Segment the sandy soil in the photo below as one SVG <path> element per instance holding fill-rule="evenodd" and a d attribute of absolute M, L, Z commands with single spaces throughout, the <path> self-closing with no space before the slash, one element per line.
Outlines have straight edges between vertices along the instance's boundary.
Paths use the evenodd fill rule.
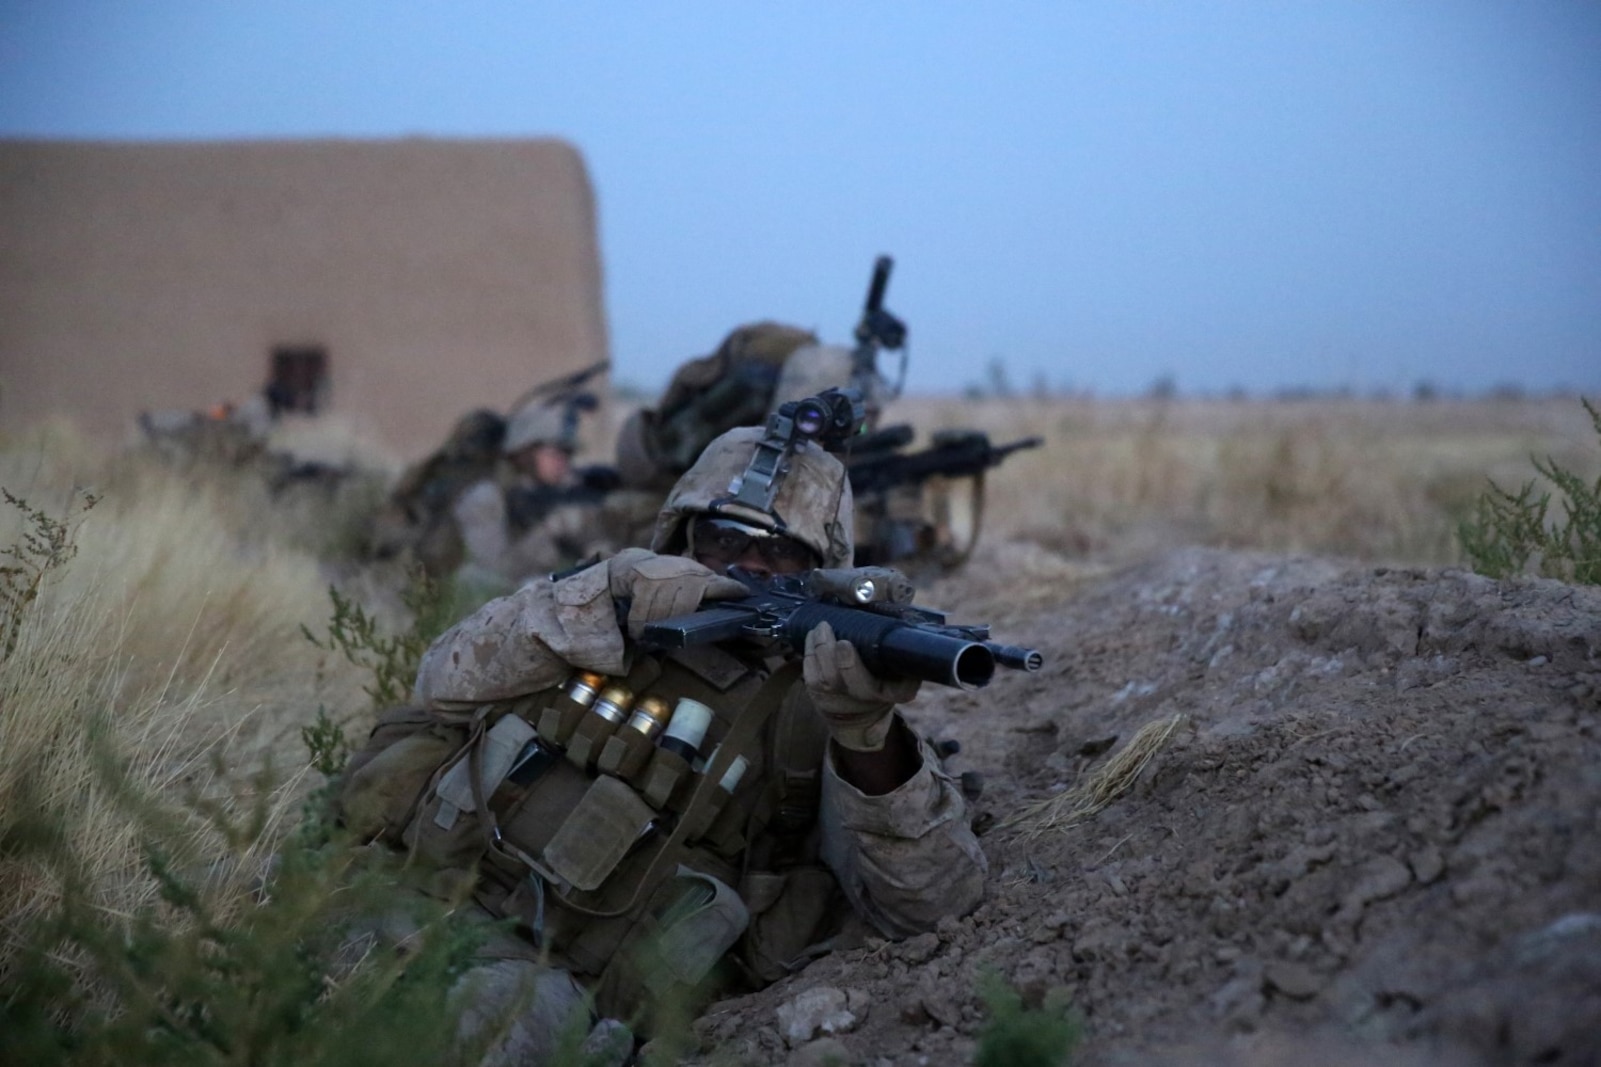
<path fill-rule="evenodd" d="M 1376 568 L 1321 559 L 1185 548 L 1124 569 L 1091 568 L 1027 543 L 989 543 L 961 574 L 929 584 L 919 600 L 950 610 L 955 621 L 991 621 L 999 639 L 1040 647 L 1048 664 L 1033 676 L 1010 672 L 979 694 L 926 686 L 913 717 L 928 734 L 962 742 L 951 769 L 981 772 L 986 784 L 974 812 L 992 866 L 987 901 L 971 916 L 911 941 L 841 950 L 763 992 L 719 1003 L 696 1024 L 704 1047 L 752 1064 L 821 1063 L 830 1055 L 875 1067 L 969 1063 L 982 1021 L 977 975 L 995 969 L 1033 1002 L 1068 995 L 1087 1032 L 1075 1064 L 1601 1064 L 1601 591 L 1540 580 L 1496 582 L 1458 570 Z M 1008 819 L 1091 778 L 1145 725 L 1183 717 L 1129 790 L 1093 817 L 1068 827 Z M 793 1025 L 797 1006 L 834 1002 L 832 1035 Z"/>

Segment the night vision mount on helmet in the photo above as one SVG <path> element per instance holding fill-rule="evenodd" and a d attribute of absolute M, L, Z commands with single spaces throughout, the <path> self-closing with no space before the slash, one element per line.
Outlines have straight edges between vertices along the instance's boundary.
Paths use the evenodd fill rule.
<path fill-rule="evenodd" d="M 814 396 L 786 403 L 768 417 L 764 434 L 745 469 L 729 486 L 731 501 L 771 515 L 774 500 L 789 468 L 789 459 L 797 448 L 811 441 L 830 453 L 840 451 L 864 429 L 866 418 L 866 407 L 861 391 L 854 388 L 830 388 Z"/>

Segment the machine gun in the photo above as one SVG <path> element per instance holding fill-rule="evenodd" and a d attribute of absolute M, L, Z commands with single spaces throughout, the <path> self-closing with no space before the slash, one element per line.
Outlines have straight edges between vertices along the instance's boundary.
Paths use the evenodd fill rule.
<path fill-rule="evenodd" d="M 992 445 L 984 431 L 956 430 L 935 433 L 929 448 L 917 452 L 903 453 L 883 449 L 852 458 L 847 467 L 853 491 L 858 494 L 880 493 L 898 486 L 919 484 L 930 477 L 966 477 L 979 476 L 989 469 L 998 465 L 1015 452 L 1038 447 L 1044 443 L 1038 435 L 998 446 Z M 897 428 L 891 427 L 879 433 L 884 433 Z"/>
<path fill-rule="evenodd" d="M 889 255 L 880 255 L 875 262 L 862 314 L 854 330 L 856 344 L 851 357 L 851 384 L 869 398 L 877 395 L 873 385 L 880 377 L 877 367 L 877 356 L 880 349 L 901 352 L 901 362 L 895 383 L 881 399 L 890 400 L 899 395 L 905 380 L 907 328 L 904 322 L 884 307 L 883 303 L 894 261 Z"/>
<path fill-rule="evenodd" d="M 911 605 L 911 583 L 896 570 L 866 567 L 850 569 L 818 570 L 763 579 L 734 567 L 728 572 L 752 590 L 747 597 L 706 602 L 698 611 L 645 625 L 641 640 L 646 647 L 669 650 L 736 639 L 783 645 L 796 654 L 803 648 L 807 633 L 821 623 L 828 622 L 838 638 L 851 642 L 869 670 L 884 677 L 913 677 L 969 691 L 989 684 L 998 666 L 1033 672 L 1044 664 L 1038 650 L 993 642 L 987 624 L 957 625 L 947 623 L 944 613 Z"/>
<path fill-rule="evenodd" d="M 844 456 L 858 514 L 855 563 L 908 565 L 897 561 L 930 562 L 947 571 L 956 568 L 970 556 L 978 541 L 984 509 L 986 472 L 1017 451 L 1041 446 L 1042 438 L 1031 437 L 995 447 L 981 430 L 948 430 L 934 434 L 930 447 L 916 452 L 900 451 L 912 439 L 910 426 L 890 426 L 866 436 Z M 889 503 L 903 486 L 915 493 L 922 516 L 915 518 L 894 514 Z M 957 490 L 963 480 L 967 487 L 965 502 Z"/>
<path fill-rule="evenodd" d="M 532 528 L 558 507 L 573 505 L 584 507 L 599 507 L 620 484 L 615 468 L 601 465 L 591 465 L 576 469 L 573 484 L 560 486 L 514 486 L 505 490 L 504 495 L 507 519 L 513 530 L 521 534 Z"/>

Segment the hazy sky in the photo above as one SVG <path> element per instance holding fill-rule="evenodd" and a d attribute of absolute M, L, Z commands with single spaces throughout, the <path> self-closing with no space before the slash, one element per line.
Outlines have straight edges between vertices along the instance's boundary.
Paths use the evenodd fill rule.
<path fill-rule="evenodd" d="M 911 389 L 961 389 L 999 358 L 1015 380 L 1125 394 L 1170 374 L 1185 392 L 1303 386 L 1406 389 L 1424 379 L 1448 388 L 1601 386 L 1601 5 L 1590 0 L 1311 2 L 917 2 L 440 3 L 0 0 L 0 136 L 122 139 L 562 135 L 584 152 L 597 193 L 609 323 L 618 379 L 653 388 L 741 321 L 777 317 L 846 342 L 877 253 L 897 258 L 888 304 L 911 327 Z"/>

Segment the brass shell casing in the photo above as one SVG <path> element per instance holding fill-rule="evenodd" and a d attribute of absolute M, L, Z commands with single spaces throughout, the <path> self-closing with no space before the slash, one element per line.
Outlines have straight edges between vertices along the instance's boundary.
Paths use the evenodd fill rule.
<path fill-rule="evenodd" d="M 627 687 L 620 685 L 611 685 L 601 690 L 598 696 L 590 706 L 591 711 L 615 725 L 619 725 L 628 718 L 628 712 L 633 700 L 633 694 Z"/>
<path fill-rule="evenodd" d="M 606 681 L 605 676 L 593 672 L 581 671 L 571 676 L 551 702 L 538 716 L 536 726 L 540 737 L 549 744 L 559 747 L 565 746 L 590 707 L 596 700 Z"/>

